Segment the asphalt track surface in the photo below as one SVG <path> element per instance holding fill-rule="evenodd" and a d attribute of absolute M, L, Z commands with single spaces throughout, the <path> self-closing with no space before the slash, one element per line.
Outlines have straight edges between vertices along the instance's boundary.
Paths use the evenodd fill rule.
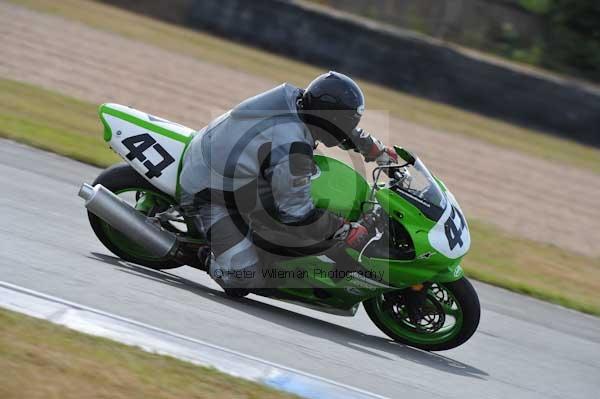
<path fill-rule="evenodd" d="M 201 272 L 185 267 L 164 274 L 120 261 L 100 244 L 89 227 L 82 201 L 76 195 L 81 181 L 92 181 L 99 169 L 8 141 L 0 139 L 0 280 L 12 283 L 212 343 L 389 397 L 432 398 L 596 398 L 600 387 L 600 319 L 588 316 L 483 284 L 476 284 L 483 307 L 482 321 L 479 329 L 472 339 L 460 348 L 438 354 L 427 353 L 391 342 L 373 326 L 362 309 L 354 318 L 334 316 L 252 296 L 242 300 L 230 300 Z"/>

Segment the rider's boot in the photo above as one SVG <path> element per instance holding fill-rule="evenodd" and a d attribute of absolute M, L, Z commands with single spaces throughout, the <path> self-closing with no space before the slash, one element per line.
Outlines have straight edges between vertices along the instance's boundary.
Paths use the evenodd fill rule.
<path fill-rule="evenodd" d="M 211 247 L 205 246 L 198 250 L 198 257 L 200 261 L 200 269 L 208 273 L 210 269 L 211 256 L 212 256 L 210 248 Z"/>

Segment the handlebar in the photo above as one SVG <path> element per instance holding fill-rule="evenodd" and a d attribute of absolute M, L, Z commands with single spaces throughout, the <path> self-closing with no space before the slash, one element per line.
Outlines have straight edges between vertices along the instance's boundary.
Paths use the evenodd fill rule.
<path fill-rule="evenodd" d="M 398 170 L 410 164 L 406 163 L 402 165 L 397 164 L 385 165 L 381 165 L 373 169 L 372 176 L 373 180 L 373 184 L 369 196 L 369 203 L 373 200 L 374 193 L 377 187 L 377 184 L 382 171 L 388 176 L 394 178 L 399 179 L 403 176 L 400 175 Z M 392 176 L 389 175 L 391 171 Z"/>

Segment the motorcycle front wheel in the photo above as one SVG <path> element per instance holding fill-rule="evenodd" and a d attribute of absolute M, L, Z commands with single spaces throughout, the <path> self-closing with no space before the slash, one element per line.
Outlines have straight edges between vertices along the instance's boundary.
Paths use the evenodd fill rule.
<path fill-rule="evenodd" d="M 406 302 L 402 291 L 383 294 L 363 302 L 367 314 L 377 327 L 387 335 L 394 340 L 407 345 L 429 351 L 440 351 L 454 348 L 466 342 L 474 333 L 478 326 L 480 318 L 480 304 L 476 291 L 468 280 L 464 277 L 456 281 L 449 283 L 436 283 L 428 285 L 425 302 L 422 308 L 421 318 L 415 322 L 410 318 Z"/>

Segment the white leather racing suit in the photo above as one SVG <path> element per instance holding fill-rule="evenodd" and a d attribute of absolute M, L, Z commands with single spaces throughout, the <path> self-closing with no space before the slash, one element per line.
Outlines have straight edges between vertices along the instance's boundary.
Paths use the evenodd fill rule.
<path fill-rule="evenodd" d="M 289 84 L 284 84 L 246 100 L 202 129 L 191 143 L 184 157 L 180 183 L 182 189 L 181 203 L 188 216 L 193 216 L 207 236 L 216 261 L 211 264 L 211 275 L 220 279 L 220 284 L 253 288 L 260 283 L 255 274 L 259 260 L 251 235 L 250 225 L 254 225 L 254 220 L 268 220 L 267 226 L 275 224 L 293 234 L 294 240 L 279 245 L 307 246 L 329 240 L 345 221 L 335 214 L 315 208 L 310 196 L 310 182 L 314 167 L 313 158 L 314 139 L 297 113 L 297 101 L 303 91 Z M 375 143 L 381 145 L 378 141 L 360 130 L 356 130 L 354 139 L 344 144 L 344 148 L 352 148 L 367 155 Z"/>

